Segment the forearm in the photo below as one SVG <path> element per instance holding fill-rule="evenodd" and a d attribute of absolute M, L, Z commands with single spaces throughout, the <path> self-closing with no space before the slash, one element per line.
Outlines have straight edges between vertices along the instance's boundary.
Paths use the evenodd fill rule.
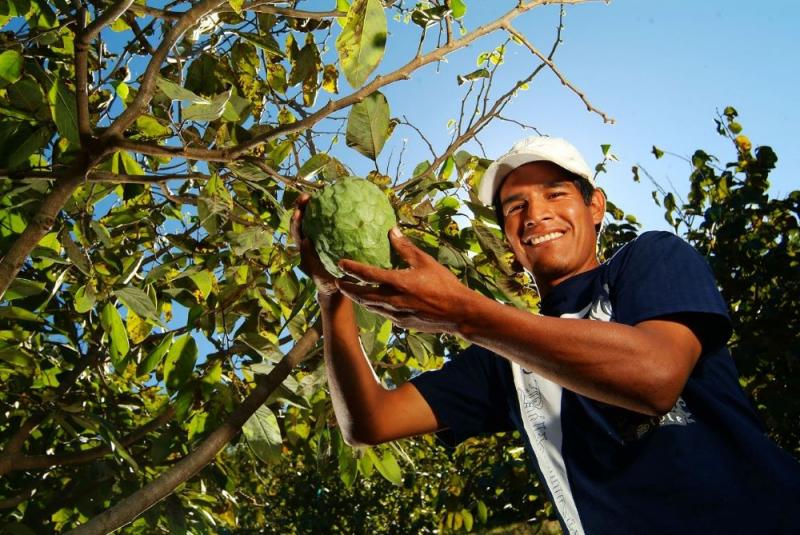
<path fill-rule="evenodd" d="M 593 399 L 646 414 L 656 414 L 666 412 L 683 386 L 675 381 L 682 374 L 663 354 L 669 341 L 654 335 L 646 329 L 610 322 L 547 317 L 533 314 L 500 304 L 473 292 L 467 311 L 459 326 L 459 334 L 469 341 L 482 346 L 577 393 Z"/>
<path fill-rule="evenodd" d="M 369 408 L 380 404 L 379 397 L 387 392 L 380 383 L 361 346 L 353 303 L 341 294 L 337 293 L 320 299 L 320 304 L 323 327 L 324 354 L 332 403 L 338 423 L 348 443 L 354 444 L 364 441 L 359 438 L 364 435 L 363 428 L 370 422 L 375 413 Z"/>

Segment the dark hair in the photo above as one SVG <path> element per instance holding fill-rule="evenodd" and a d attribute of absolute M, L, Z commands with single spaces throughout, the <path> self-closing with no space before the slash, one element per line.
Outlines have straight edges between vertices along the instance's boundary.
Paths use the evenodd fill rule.
<path fill-rule="evenodd" d="M 578 175 L 565 170 L 568 175 L 568 179 L 572 181 L 579 190 L 586 205 L 590 205 L 595 188 L 587 179 Z M 504 216 L 499 198 L 501 187 L 498 187 L 493 200 L 493 206 L 495 213 L 495 215 L 501 231 L 504 231 Z M 600 225 L 596 226 L 596 231 L 599 231 Z M 502 181 L 500 185 L 502 187 Z"/>

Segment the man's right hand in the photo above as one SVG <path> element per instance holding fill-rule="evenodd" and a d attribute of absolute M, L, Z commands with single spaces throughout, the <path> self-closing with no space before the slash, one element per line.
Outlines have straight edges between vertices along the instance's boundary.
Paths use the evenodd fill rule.
<path fill-rule="evenodd" d="M 302 222 L 306 206 L 311 196 L 304 193 L 296 200 L 296 208 L 292 216 L 290 231 L 292 239 L 298 246 L 301 254 L 301 269 L 316 283 L 319 299 L 327 298 L 339 292 L 336 286 L 334 278 L 324 267 L 310 239 L 302 235 Z"/>

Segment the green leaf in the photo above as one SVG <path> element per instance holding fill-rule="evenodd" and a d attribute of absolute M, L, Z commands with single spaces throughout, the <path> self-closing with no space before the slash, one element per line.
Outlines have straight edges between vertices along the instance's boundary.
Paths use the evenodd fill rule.
<path fill-rule="evenodd" d="M 164 364 L 164 381 L 168 389 L 172 392 L 176 391 L 182 387 L 191 378 L 198 354 L 198 349 L 194 338 L 189 335 L 183 335 L 175 341 L 170 348 Z"/>
<path fill-rule="evenodd" d="M 485 503 L 479 500 L 477 504 L 477 511 L 479 520 L 482 524 L 486 524 L 488 517 L 488 509 Z"/>
<path fill-rule="evenodd" d="M 148 115 L 142 115 L 136 119 L 136 127 L 140 134 L 135 137 L 154 138 L 163 138 L 172 136 L 172 131 L 167 125 L 163 124 L 155 117 Z"/>
<path fill-rule="evenodd" d="M 348 119 L 346 134 L 346 142 L 348 146 L 353 148 L 369 158 L 376 160 L 389 135 L 389 126 L 390 112 L 388 103 L 384 95 L 379 92 L 375 92 L 367 97 L 361 102 L 352 106 Z"/>
<path fill-rule="evenodd" d="M 462 0 L 450 0 L 450 6 L 452 14 L 454 18 L 458 19 L 464 16 L 466 12 L 467 8 L 466 3 Z"/>
<path fill-rule="evenodd" d="M 183 113 L 183 119 L 187 121 L 191 120 L 203 122 L 213 121 L 221 117 L 225 110 L 226 105 L 230 99 L 232 92 L 231 88 L 227 92 L 216 95 L 207 103 L 195 103 L 189 106 Z"/>
<path fill-rule="evenodd" d="M 661 150 L 655 146 L 653 146 L 651 151 L 653 155 L 654 155 L 656 159 L 660 159 L 664 154 L 664 151 Z"/>
<path fill-rule="evenodd" d="M 233 253 L 237 256 L 242 256 L 248 251 L 270 247 L 273 242 L 272 235 L 269 230 L 261 227 L 249 227 L 239 232 L 228 232 L 226 235 L 230 242 Z"/>
<path fill-rule="evenodd" d="M 462 509 L 460 512 L 463 519 L 465 529 L 468 532 L 472 531 L 474 521 L 473 516 L 470 511 L 466 509 Z"/>
<path fill-rule="evenodd" d="M 44 292 L 46 288 L 44 283 L 21 278 L 17 278 L 12 281 L 10 286 L 3 297 L 4 300 L 9 301 L 17 299 L 29 297 Z"/>
<path fill-rule="evenodd" d="M 11 319 L 41 323 L 43 320 L 38 315 L 23 308 L 14 306 L 0 306 L 0 318 L 4 318 Z"/>
<path fill-rule="evenodd" d="M 284 58 L 285 56 L 276 40 L 273 38 L 271 34 L 261 34 L 246 32 L 242 32 L 236 31 L 235 33 L 243 39 L 270 54 L 277 57 Z"/>
<path fill-rule="evenodd" d="M 338 456 L 337 456 L 339 472 L 339 476 L 346 488 L 350 488 L 357 478 L 358 470 L 358 462 L 354 454 L 353 449 L 346 445 L 342 439 L 341 434 L 338 430 L 332 431 L 334 436 L 334 440 L 338 449 Z"/>
<path fill-rule="evenodd" d="M 137 367 L 137 375 L 140 376 L 148 374 L 157 367 L 171 346 L 174 335 L 175 334 L 171 333 L 164 337 L 152 352 L 144 359 L 140 363 Z"/>
<path fill-rule="evenodd" d="M 229 0 L 229 3 L 231 7 L 237 14 L 241 14 L 242 8 L 244 4 L 244 0 Z"/>
<path fill-rule="evenodd" d="M 123 169 L 126 174 L 135 175 L 145 175 L 144 171 L 141 166 L 135 158 L 128 152 L 120 152 L 119 155 L 121 164 Z"/>
<path fill-rule="evenodd" d="M 207 299 L 213 289 L 213 284 L 216 279 L 214 275 L 209 270 L 202 270 L 189 276 L 192 281 L 194 282 L 204 299 Z"/>
<path fill-rule="evenodd" d="M 350 7 L 343 29 L 336 41 L 336 48 L 339 55 L 341 67 L 348 82 L 354 88 L 360 88 L 380 62 L 384 54 L 387 35 L 387 23 L 382 3 L 378 0 L 355 0 Z"/>
<path fill-rule="evenodd" d="M 0 55 L 0 89 L 14 83 L 21 78 L 23 63 L 23 57 L 17 50 L 7 50 Z"/>
<path fill-rule="evenodd" d="M 102 310 L 100 318 L 101 324 L 110 341 L 109 345 L 111 360 L 116 370 L 120 373 L 124 370 L 125 364 L 125 358 L 129 351 L 129 342 L 126 330 L 118 311 L 113 304 L 107 303 Z"/>
<path fill-rule="evenodd" d="M 481 248 L 487 256 L 494 259 L 496 264 L 504 274 L 510 276 L 513 272 L 504 259 L 509 250 L 503 241 L 492 230 L 473 220 L 473 228 L 477 239 Z"/>
<path fill-rule="evenodd" d="M 157 77 L 156 82 L 157 87 L 171 100 L 186 101 L 194 103 L 208 103 L 209 101 L 203 97 L 199 96 L 193 92 L 171 81 L 161 77 Z"/>
<path fill-rule="evenodd" d="M 35 361 L 22 347 L 2 347 L 0 350 L 0 360 L 15 366 L 29 370 L 35 370 Z"/>
<path fill-rule="evenodd" d="M 480 68 L 465 75 L 457 75 L 457 81 L 458 85 L 462 85 L 464 83 L 468 81 L 473 81 L 481 79 L 490 77 L 490 71 L 485 68 Z"/>
<path fill-rule="evenodd" d="M 87 285 L 81 287 L 76 291 L 74 299 L 74 305 L 75 311 L 81 314 L 85 313 L 92 309 L 96 302 L 96 294 L 92 283 L 87 283 Z"/>
<path fill-rule="evenodd" d="M 48 98 L 51 109 L 52 117 L 61 136 L 69 141 L 71 145 L 79 146 L 80 142 L 77 123 L 77 119 L 76 98 L 74 92 L 67 88 L 62 81 L 56 79 L 48 93 Z"/>
<path fill-rule="evenodd" d="M 385 451 L 382 458 L 378 458 L 377 454 L 374 452 L 373 448 L 368 448 L 366 452 L 373 462 L 374 466 L 385 479 L 395 485 L 401 485 L 403 481 L 402 472 L 393 454 L 389 451 Z"/>
<path fill-rule="evenodd" d="M 72 263 L 85 275 L 90 275 L 91 271 L 91 268 L 89 259 L 85 252 L 75 243 L 66 227 L 65 227 L 59 235 L 59 239 L 67 254 Z"/>
<path fill-rule="evenodd" d="M 113 292 L 128 308 L 132 310 L 140 317 L 149 320 L 156 324 L 161 324 L 159 315 L 155 305 L 148 295 L 141 289 L 134 287 L 126 287 Z"/>
<path fill-rule="evenodd" d="M 281 457 L 282 439 L 276 416 L 270 409 L 262 405 L 247 420 L 242 428 L 243 433 L 253 453 L 261 460 L 266 463 L 275 462 L 279 461 Z"/>

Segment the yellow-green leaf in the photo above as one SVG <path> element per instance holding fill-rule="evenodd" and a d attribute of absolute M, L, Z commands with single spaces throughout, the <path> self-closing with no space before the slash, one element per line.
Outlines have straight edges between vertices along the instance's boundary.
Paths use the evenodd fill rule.
<path fill-rule="evenodd" d="M 375 92 L 367 97 L 361 102 L 352 106 L 348 119 L 346 133 L 346 142 L 348 146 L 353 148 L 368 158 L 376 160 L 389 135 L 389 129 L 390 109 L 385 96 L 379 92 Z"/>
<path fill-rule="evenodd" d="M 149 374 L 152 370 L 156 368 L 166 354 L 170 347 L 175 334 L 170 333 L 162 339 L 162 340 L 150 354 L 144 359 L 140 363 L 137 368 L 137 375 L 140 376 Z"/>
<path fill-rule="evenodd" d="M 343 72 L 350 85 L 355 88 L 361 87 L 368 77 L 380 62 L 384 54 L 387 35 L 387 23 L 383 5 L 379 0 L 355 0 L 349 9 L 342 32 L 336 40 L 336 48 L 338 52 Z"/>
<path fill-rule="evenodd" d="M 126 330 L 118 311 L 113 304 L 107 303 L 102 310 L 100 318 L 101 324 L 109 338 L 109 345 L 111 361 L 117 371 L 121 373 L 125 366 L 125 358 L 129 351 L 129 342 Z"/>
<path fill-rule="evenodd" d="M 268 407 L 261 405 L 245 423 L 242 430 L 248 444 L 255 455 L 261 460 L 266 463 L 275 462 L 279 461 L 281 456 L 282 439 L 277 419 L 272 411 Z"/>
<path fill-rule="evenodd" d="M 79 146 L 80 142 L 77 124 L 77 119 L 76 98 L 74 92 L 67 88 L 62 81 L 56 79 L 48 93 L 48 98 L 51 109 L 52 117 L 61 136 L 69 141 L 71 145 Z"/>
<path fill-rule="evenodd" d="M 114 293 L 129 309 L 142 318 L 153 322 L 160 325 L 160 320 L 158 312 L 155 305 L 145 291 L 135 287 L 126 287 L 114 291 Z"/>
<path fill-rule="evenodd" d="M 23 57 L 17 50 L 5 50 L 0 56 L 0 89 L 19 80 L 21 76 L 23 64 Z"/>
<path fill-rule="evenodd" d="M 164 381 L 169 391 L 175 391 L 181 388 L 191 377 L 198 354 L 198 349 L 194 338 L 189 335 L 183 335 L 175 341 L 170 348 L 164 364 Z"/>

